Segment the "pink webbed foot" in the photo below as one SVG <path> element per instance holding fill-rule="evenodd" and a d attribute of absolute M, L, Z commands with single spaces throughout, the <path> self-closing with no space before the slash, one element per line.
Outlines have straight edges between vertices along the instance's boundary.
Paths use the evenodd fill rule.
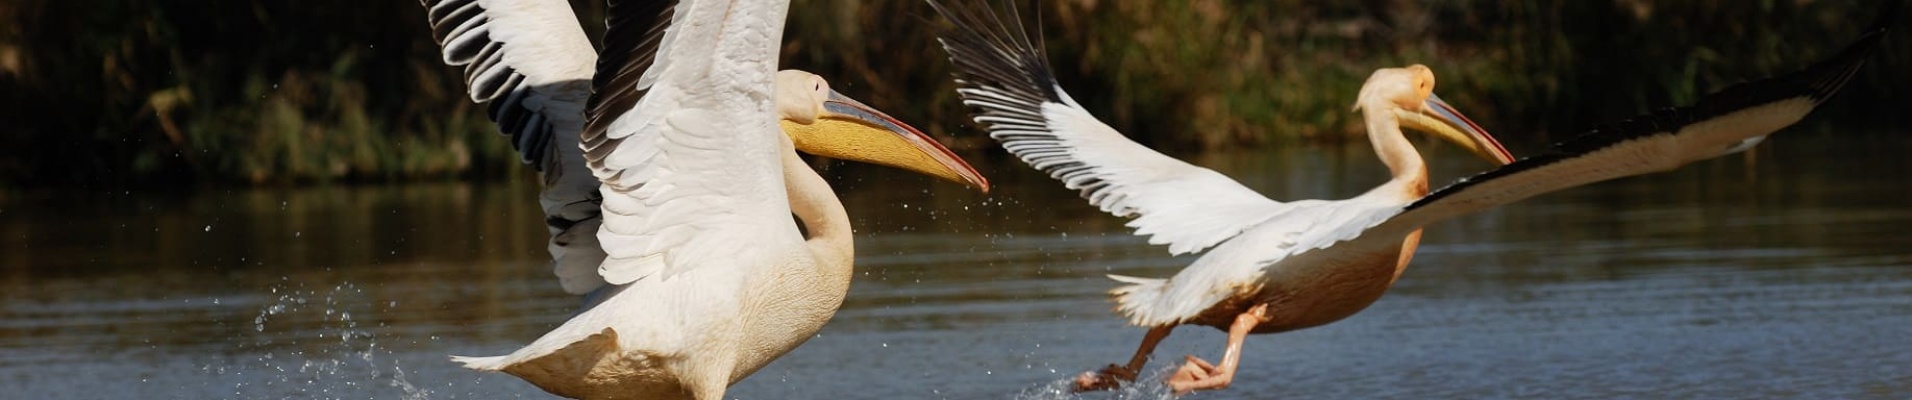
<path fill-rule="evenodd" d="M 1174 394 L 1178 396 L 1201 390 L 1217 390 L 1226 388 L 1232 383 L 1233 371 L 1221 368 L 1194 356 L 1186 356 L 1186 363 L 1167 379 L 1166 384 L 1173 390 Z"/>

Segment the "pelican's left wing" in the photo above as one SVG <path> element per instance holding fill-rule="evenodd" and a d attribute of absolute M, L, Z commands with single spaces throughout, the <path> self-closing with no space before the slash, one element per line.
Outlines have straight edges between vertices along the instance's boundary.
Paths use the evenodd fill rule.
<path fill-rule="evenodd" d="M 929 3 L 955 26 L 942 32 L 939 39 L 958 71 L 958 92 L 975 117 L 1004 148 L 1033 167 L 1061 181 L 1102 210 L 1118 216 L 1135 218 L 1126 224 L 1140 235 L 1151 236 L 1150 244 L 1168 244 L 1173 255 L 1201 251 L 1294 207 L 1272 200 L 1219 173 L 1163 155 L 1133 141 L 1088 113 L 1059 87 L 1040 47 L 1031 42 L 1012 6 L 1006 21 L 981 0 L 953 8 L 934 0 Z"/>
<path fill-rule="evenodd" d="M 1665 110 L 1594 130 L 1558 145 L 1555 153 L 1528 158 L 1463 180 L 1433 192 L 1405 208 L 1402 213 L 1376 229 L 1414 229 L 1433 222 L 1505 204 L 1541 194 L 1615 178 L 1671 170 L 1688 163 L 1743 151 L 1762 141 L 1768 135 L 1800 120 L 1844 86 L 1857 72 L 1889 30 L 1888 19 L 1894 17 L 1899 0 L 1892 0 L 1878 22 L 1857 41 L 1830 58 L 1790 74 L 1732 86 L 1703 98 L 1691 106 Z"/>
<path fill-rule="evenodd" d="M 575 145 L 575 135 L 583 123 L 582 108 L 590 93 L 589 83 L 596 55 L 567 2 L 562 0 L 420 0 L 427 9 L 433 35 L 441 46 L 444 63 L 462 67 L 471 101 L 489 104 L 488 115 L 497 124 L 501 132 L 512 137 L 512 145 L 519 151 L 524 162 L 548 173 L 565 159 L 556 154 L 558 142 Z"/>
<path fill-rule="evenodd" d="M 597 237 L 610 256 L 597 270 L 608 284 L 625 284 L 644 279 L 668 279 L 680 273 L 723 263 L 748 262 L 762 250 L 779 248 L 775 240 L 798 240 L 789 208 L 782 175 L 781 136 L 771 104 L 772 83 L 785 9 L 779 1 L 767 7 L 733 7 L 728 2 L 683 0 L 673 3 L 634 0 L 610 1 L 606 47 L 600 59 L 583 138 L 586 162 L 603 184 L 603 225 Z"/>
<path fill-rule="evenodd" d="M 603 259 L 603 251 L 589 237 L 599 224 L 598 181 L 586 168 L 579 143 L 596 55 L 567 0 L 423 0 L 433 35 L 441 47 L 444 63 L 464 68 L 468 94 L 474 102 L 488 105 L 487 114 L 524 160 L 542 172 L 544 188 L 538 197 L 552 235 L 548 246 L 553 258 L 553 270 L 567 292 L 581 294 L 602 284 L 594 272 Z"/>

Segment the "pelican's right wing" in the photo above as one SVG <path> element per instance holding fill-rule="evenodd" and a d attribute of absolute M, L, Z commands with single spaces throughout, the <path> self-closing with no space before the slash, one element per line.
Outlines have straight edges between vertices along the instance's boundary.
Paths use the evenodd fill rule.
<path fill-rule="evenodd" d="M 1559 190 L 1616 178 L 1672 170 L 1688 163 L 1743 151 L 1763 141 L 1767 135 L 1797 122 L 1842 88 L 1858 71 L 1889 29 L 1889 18 L 1895 17 L 1900 0 L 1891 0 L 1880 20 L 1863 36 L 1831 58 L 1789 74 L 1735 85 L 1707 96 L 1690 106 L 1665 110 L 1595 130 L 1557 145 L 1555 153 L 1528 158 L 1460 181 L 1433 192 L 1405 208 L 1402 212 L 1376 229 L 1415 229 L 1433 222 Z"/>
<path fill-rule="evenodd" d="M 623 0 L 610 2 L 606 39 L 582 138 L 588 166 L 603 183 L 603 225 L 597 236 L 609 256 L 597 270 L 606 283 L 618 285 L 645 279 L 667 279 L 687 271 L 752 263 L 763 252 L 798 240 L 782 176 L 782 136 L 771 104 L 772 88 L 786 5 L 775 1 L 743 6 L 720 1 L 676 1 Z"/>
<path fill-rule="evenodd" d="M 1004 148 L 1033 167 L 1056 178 L 1107 213 L 1135 218 L 1128 223 L 1140 235 L 1151 236 L 1150 244 L 1168 244 L 1173 255 L 1201 251 L 1294 207 L 1272 200 L 1219 173 L 1163 155 L 1133 141 L 1088 113 L 1059 87 L 1040 47 L 1031 42 L 1012 6 L 1006 19 L 981 0 L 954 8 L 933 0 L 929 3 L 955 27 L 941 32 L 939 40 L 957 68 L 959 93 L 965 104 L 973 108 L 976 122 L 983 125 Z"/>

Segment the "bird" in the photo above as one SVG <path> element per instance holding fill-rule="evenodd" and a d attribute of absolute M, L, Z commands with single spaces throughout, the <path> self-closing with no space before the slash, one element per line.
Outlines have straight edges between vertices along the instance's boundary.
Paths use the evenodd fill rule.
<path fill-rule="evenodd" d="M 596 399 L 720 399 L 727 388 L 812 337 L 844 301 L 853 266 L 853 242 L 846 210 L 826 183 L 797 153 L 891 166 L 952 181 L 986 192 L 989 182 L 949 150 L 911 126 L 833 90 L 825 79 L 807 72 L 775 69 L 788 1 L 610 1 L 604 54 L 594 54 L 564 0 L 423 0 L 448 64 L 466 67 L 467 87 L 530 162 L 541 166 L 548 186 L 541 197 L 553 235 L 554 270 L 566 292 L 589 295 L 584 307 L 564 323 L 520 349 L 504 356 L 452 358 L 468 368 L 509 373 L 557 396 Z"/>
<path fill-rule="evenodd" d="M 1275 202 L 1218 173 L 1165 156 L 1132 141 L 1085 110 L 1060 87 L 1038 41 L 1031 40 L 1014 3 L 1001 7 L 980 1 L 952 5 L 943 0 L 927 0 L 947 21 L 938 38 L 956 69 L 957 92 L 978 125 L 1011 154 L 1056 179 L 1107 213 L 1130 219 L 1126 225 L 1174 254 L 1203 253 L 1169 279 L 1109 276 L 1122 284 L 1109 292 L 1116 312 L 1147 331 L 1130 362 L 1080 374 L 1073 382 L 1077 391 L 1108 389 L 1133 380 L 1158 344 L 1180 325 L 1212 326 L 1228 334 L 1219 364 L 1190 355 L 1164 380 L 1177 395 L 1226 388 L 1235 380 L 1246 335 L 1292 331 L 1331 323 L 1354 315 L 1377 300 L 1405 271 L 1426 225 L 1554 191 L 1626 176 L 1671 170 L 1688 163 L 1743 151 L 1807 115 L 1847 83 L 1885 34 L 1900 1 L 1892 0 L 1880 20 L 1840 53 L 1797 72 L 1731 86 L 1688 105 L 1602 126 L 1556 145 L 1550 152 L 1516 161 L 1488 135 L 1432 94 L 1433 73 L 1422 65 L 1379 69 L 1366 80 L 1354 101 L 1376 151 L 1393 176 L 1370 191 L 1348 199 Z M 1430 192 L 1425 164 L 1399 129 L 1404 127 L 1427 131 L 1460 144 L 1503 165 Z"/>

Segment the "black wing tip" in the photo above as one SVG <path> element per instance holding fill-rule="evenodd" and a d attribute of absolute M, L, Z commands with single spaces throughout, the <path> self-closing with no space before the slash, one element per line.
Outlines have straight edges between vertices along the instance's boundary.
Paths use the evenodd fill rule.
<path fill-rule="evenodd" d="M 1833 56 L 1793 74 L 1802 75 L 1801 79 L 1807 80 L 1809 94 L 1815 103 L 1823 102 L 1835 94 L 1856 75 L 1867 59 L 1879 49 L 1881 43 L 1893 26 L 1892 22 L 1901 6 L 1902 0 L 1889 0 L 1881 16 L 1857 39 Z"/>
<path fill-rule="evenodd" d="M 938 25 L 938 40 L 956 67 L 956 79 L 962 86 L 972 88 L 993 87 L 1001 89 L 1032 92 L 1046 101 L 1061 102 L 1062 96 L 1042 45 L 1039 24 L 1034 29 L 1024 24 L 1017 2 L 1010 0 L 997 4 L 988 0 L 956 0 L 952 3 L 936 0 L 925 0 L 951 24 Z"/>
<path fill-rule="evenodd" d="M 1587 152 L 1650 134 L 1675 130 L 1688 124 L 1751 107 L 1804 96 L 1816 104 L 1822 103 L 1840 91 L 1858 71 L 1890 30 L 1892 17 L 1883 17 L 1863 34 L 1834 55 L 1794 72 L 1759 80 L 1736 84 L 1709 94 L 1689 106 L 1660 109 L 1648 114 L 1598 126 L 1580 135 L 1555 145 L 1559 152 L 1576 154 Z M 1895 14 L 1902 0 L 1890 0 L 1885 8 Z"/>
<path fill-rule="evenodd" d="M 1861 36 L 1833 55 L 1792 75 L 1803 75 L 1802 79 L 1808 80 L 1809 95 L 1816 103 L 1825 101 L 1838 92 L 1853 77 L 1868 58 L 1877 51 L 1884 38 L 1891 30 L 1902 6 L 1903 0 L 1887 0 L 1881 9 L 1878 17 L 1863 32 Z"/>
<path fill-rule="evenodd" d="M 487 19 L 485 7 L 472 0 L 420 0 L 420 4 L 427 9 L 427 21 L 448 65 L 462 68 L 469 99 L 474 103 L 486 105 L 486 115 L 496 126 L 500 134 L 512 138 L 508 141 L 520 155 L 520 161 L 542 172 L 548 157 L 544 150 L 552 140 L 550 129 L 542 118 L 529 118 L 538 112 L 525 108 L 520 101 L 530 88 L 526 81 L 527 77 L 511 66 L 502 64 L 504 43 L 484 31 L 465 33 L 478 36 L 458 48 L 451 47 L 457 37 L 450 35 L 454 29 L 475 19 Z"/>
<path fill-rule="evenodd" d="M 1882 16 L 1858 38 L 1836 54 L 1800 70 L 1783 75 L 1734 85 L 1708 95 L 1690 106 L 1662 109 L 1615 123 L 1603 124 L 1573 138 L 1556 144 L 1554 152 L 1522 159 L 1502 167 L 1466 178 L 1434 191 L 1404 208 L 1410 211 L 1425 206 L 1479 183 L 1569 159 L 1632 140 L 1675 131 L 1688 124 L 1755 106 L 1804 97 L 1811 99 L 1814 104 L 1822 103 L 1838 92 L 1858 71 L 1890 30 L 1892 21 L 1900 8 L 1902 0 L 1888 0 Z"/>
<path fill-rule="evenodd" d="M 608 138 L 606 132 L 611 124 L 635 106 L 648 91 L 634 87 L 639 78 L 654 65 L 655 56 L 659 49 L 663 32 L 669 29 L 676 8 L 680 2 L 676 0 L 609 1 L 605 21 L 607 28 L 603 36 L 603 46 L 591 84 L 592 94 L 584 107 L 585 124 L 581 137 L 586 160 L 594 169 L 600 167 L 603 159 L 623 141 Z"/>

